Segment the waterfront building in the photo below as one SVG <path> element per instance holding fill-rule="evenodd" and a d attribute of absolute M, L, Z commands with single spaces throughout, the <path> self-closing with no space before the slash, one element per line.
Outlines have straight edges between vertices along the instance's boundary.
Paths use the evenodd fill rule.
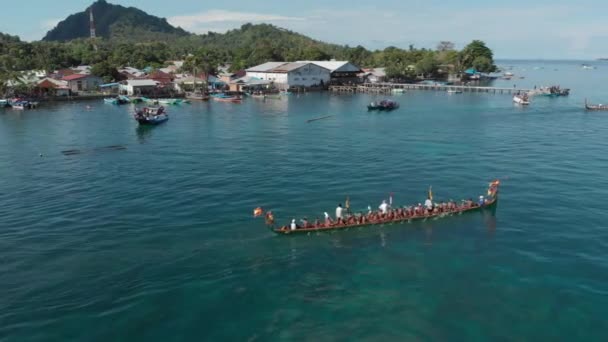
<path fill-rule="evenodd" d="M 36 86 L 37 90 L 38 90 L 39 94 L 49 96 L 66 96 L 70 95 L 70 89 L 67 81 L 59 80 L 53 78 L 47 77 L 38 82 Z"/>
<path fill-rule="evenodd" d="M 386 80 L 386 75 L 385 68 L 372 68 L 368 69 L 363 69 L 363 72 L 359 74 L 359 75 L 361 82 L 366 83 L 376 83 L 385 82 Z"/>
<path fill-rule="evenodd" d="M 246 69 L 246 76 L 262 80 L 271 81 L 278 87 L 282 89 L 287 89 L 291 87 L 321 87 L 329 83 L 331 75 L 330 70 L 310 62 L 269 62 Z"/>
<path fill-rule="evenodd" d="M 273 82 L 272 81 L 264 80 L 258 78 L 247 76 L 246 76 L 233 80 L 229 84 L 229 90 L 234 92 L 249 91 L 263 90 L 268 89 L 272 86 Z"/>
<path fill-rule="evenodd" d="M 139 79 L 135 80 L 134 79 L 125 81 L 120 87 L 120 90 L 127 95 L 148 95 L 153 93 L 157 87 L 157 82 L 153 80 L 149 79 Z"/>
<path fill-rule="evenodd" d="M 67 86 L 72 92 L 91 91 L 97 91 L 100 84 L 104 83 L 101 78 L 93 75 L 81 74 L 74 74 L 67 76 L 63 77 L 62 80 L 67 82 Z"/>
<path fill-rule="evenodd" d="M 348 61 L 341 61 L 332 60 L 328 61 L 299 61 L 296 63 L 311 63 L 323 68 L 330 70 L 330 79 L 331 83 L 341 84 L 348 83 L 357 83 L 359 79 L 357 75 L 361 73 L 361 68 Z"/>

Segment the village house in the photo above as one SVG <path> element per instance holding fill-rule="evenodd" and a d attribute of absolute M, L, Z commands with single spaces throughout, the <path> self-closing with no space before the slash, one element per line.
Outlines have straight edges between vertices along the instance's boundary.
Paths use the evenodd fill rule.
<path fill-rule="evenodd" d="M 99 77 L 91 75 L 83 74 L 73 74 L 68 76 L 63 77 L 62 80 L 67 82 L 67 87 L 73 92 L 81 92 L 98 91 L 99 85 L 103 83 L 103 80 Z"/>
<path fill-rule="evenodd" d="M 386 75 L 385 68 L 372 68 L 368 69 L 363 69 L 363 72 L 358 76 L 360 77 L 362 82 L 365 83 L 369 82 L 370 83 L 378 83 L 385 82 L 386 80 Z"/>
<path fill-rule="evenodd" d="M 147 75 L 142 71 L 136 68 L 130 67 L 124 67 L 120 69 L 118 69 L 118 72 L 126 79 L 134 79 L 141 78 Z"/>
<path fill-rule="evenodd" d="M 123 82 L 120 86 L 120 90 L 123 94 L 130 95 L 148 95 L 154 93 L 157 87 L 157 82 L 153 80 L 149 79 L 139 79 L 137 80 L 127 80 Z"/>
<path fill-rule="evenodd" d="M 159 84 L 165 86 L 170 85 L 174 80 L 174 75 L 160 71 L 161 70 L 156 70 L 149 74 L 147 78 L 155 81 Z"/>
<path fill-rule="evenodd" d="M 244 76 L 244 77 L 233 80 L 229 83 L 229 90 L 235 92 L 253 91 L 269 89 L 273 83 L 272 81 L 264 80 L 257 78 L 248 76 Z"/>
<path fill-rule="evenodd" d="M 246 69 L 246 76 L 262 80 L 271 81 L 279 88 L 283 89 L 287 89 L 291 87 L 324 87 L 330 80 L 330 70 L 312 63 L 306 62 L 299 63 L 295 62 L 288 63 L 286 62 L 269 62 Z"/>
<path fill-rule="evenodd" d="M 234 81 L 241 78 L 246 76 L 246 72 L 245 70 L 241 70 L 234 72 L 229 72 L 227 69 L 223 71 L 218 74 L 220 80 L 226 84 L 230 84 Z"/>
<path fill-rule="evenodd" d="M 46 77 L 38 82 L 36 87 L 39 94 L 45 96 L 66 96 L 70 95 L 70 89 L 67 81 L 58 80 L 48 77 Z"/>

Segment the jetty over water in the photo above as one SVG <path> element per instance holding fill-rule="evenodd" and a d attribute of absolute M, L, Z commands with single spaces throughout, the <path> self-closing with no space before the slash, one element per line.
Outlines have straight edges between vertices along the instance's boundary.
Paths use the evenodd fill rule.
<path fill-rule="evenodd" d="M 456 91 L 479 93 L 510 94 L 528 92 L 532 89 L 501 87 L 487 87 L 481 86 L 459 85 L 431 84 L 390 83 L 364 83 L 366 84 L 352 85 L 330 85 L 329 90 L 333 92 L 352 93 L 375 93 L 379 94 L 390 93 L 395 89 L 412 90 L 420 90 L 447 91 L 451 90 Z"/>

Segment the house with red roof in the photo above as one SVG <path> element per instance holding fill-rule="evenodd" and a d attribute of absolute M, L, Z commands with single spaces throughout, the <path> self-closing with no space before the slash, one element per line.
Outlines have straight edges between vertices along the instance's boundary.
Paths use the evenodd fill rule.
<path fill-rule="evenodd" d="M 100 77 L 92 75 L 84 74 L 74 74 L 72 75 L 65 76 L 61 79 L 67 82 L 67 87 L 73 92 L 99 91 L 99 85 L 103 83 L 103 81 Z"/>
<path fill-rule="evenodd" d="M 173 83 L 175 76 L 171 74 L 163 72 L 159 70 L 152 72 L 147 78 L 155 81 L 159 84 L 164 86 Z"/>

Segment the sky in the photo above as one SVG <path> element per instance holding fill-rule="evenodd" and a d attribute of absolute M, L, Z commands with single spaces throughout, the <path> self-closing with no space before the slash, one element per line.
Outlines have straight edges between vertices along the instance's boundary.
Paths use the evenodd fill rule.
<path fill-rule="evenodd" d="M 434 48 L 439 41 L 452 41 L 460 49 L 473 39 L 482 39 L 494 52 L 496 58 L 541 59 L 591 59 L 608 56 L 608 26 L 605 22 L 608 11 L 608 1 L 604 0 L 537 0 L 533 1 L 455 0 L 314 0 L 296 1 L 274 0 L 241 0 L 219 1 L 184 0 L 175 1 L 159 0 L 107 0 L 111 3 L 136 7 L 156 16 L 167 18 L 170 23 L 195 33 L 224 32 L 246 23 L 269 23 L 298 32 L 323 41 L 354 46 L 361 45 L 371 49 L 380 49 L 390 46 L 406 48 L 411 44 L 417 47 Z M 50 29 L 70 14 L 82 11 L 91 4 L 93 0 L 22 0 L 11 3 L 11 15 L 4 14 L 0 23 L 0 32 L 16 35 L 27 41 L 38 40 Z"/>

